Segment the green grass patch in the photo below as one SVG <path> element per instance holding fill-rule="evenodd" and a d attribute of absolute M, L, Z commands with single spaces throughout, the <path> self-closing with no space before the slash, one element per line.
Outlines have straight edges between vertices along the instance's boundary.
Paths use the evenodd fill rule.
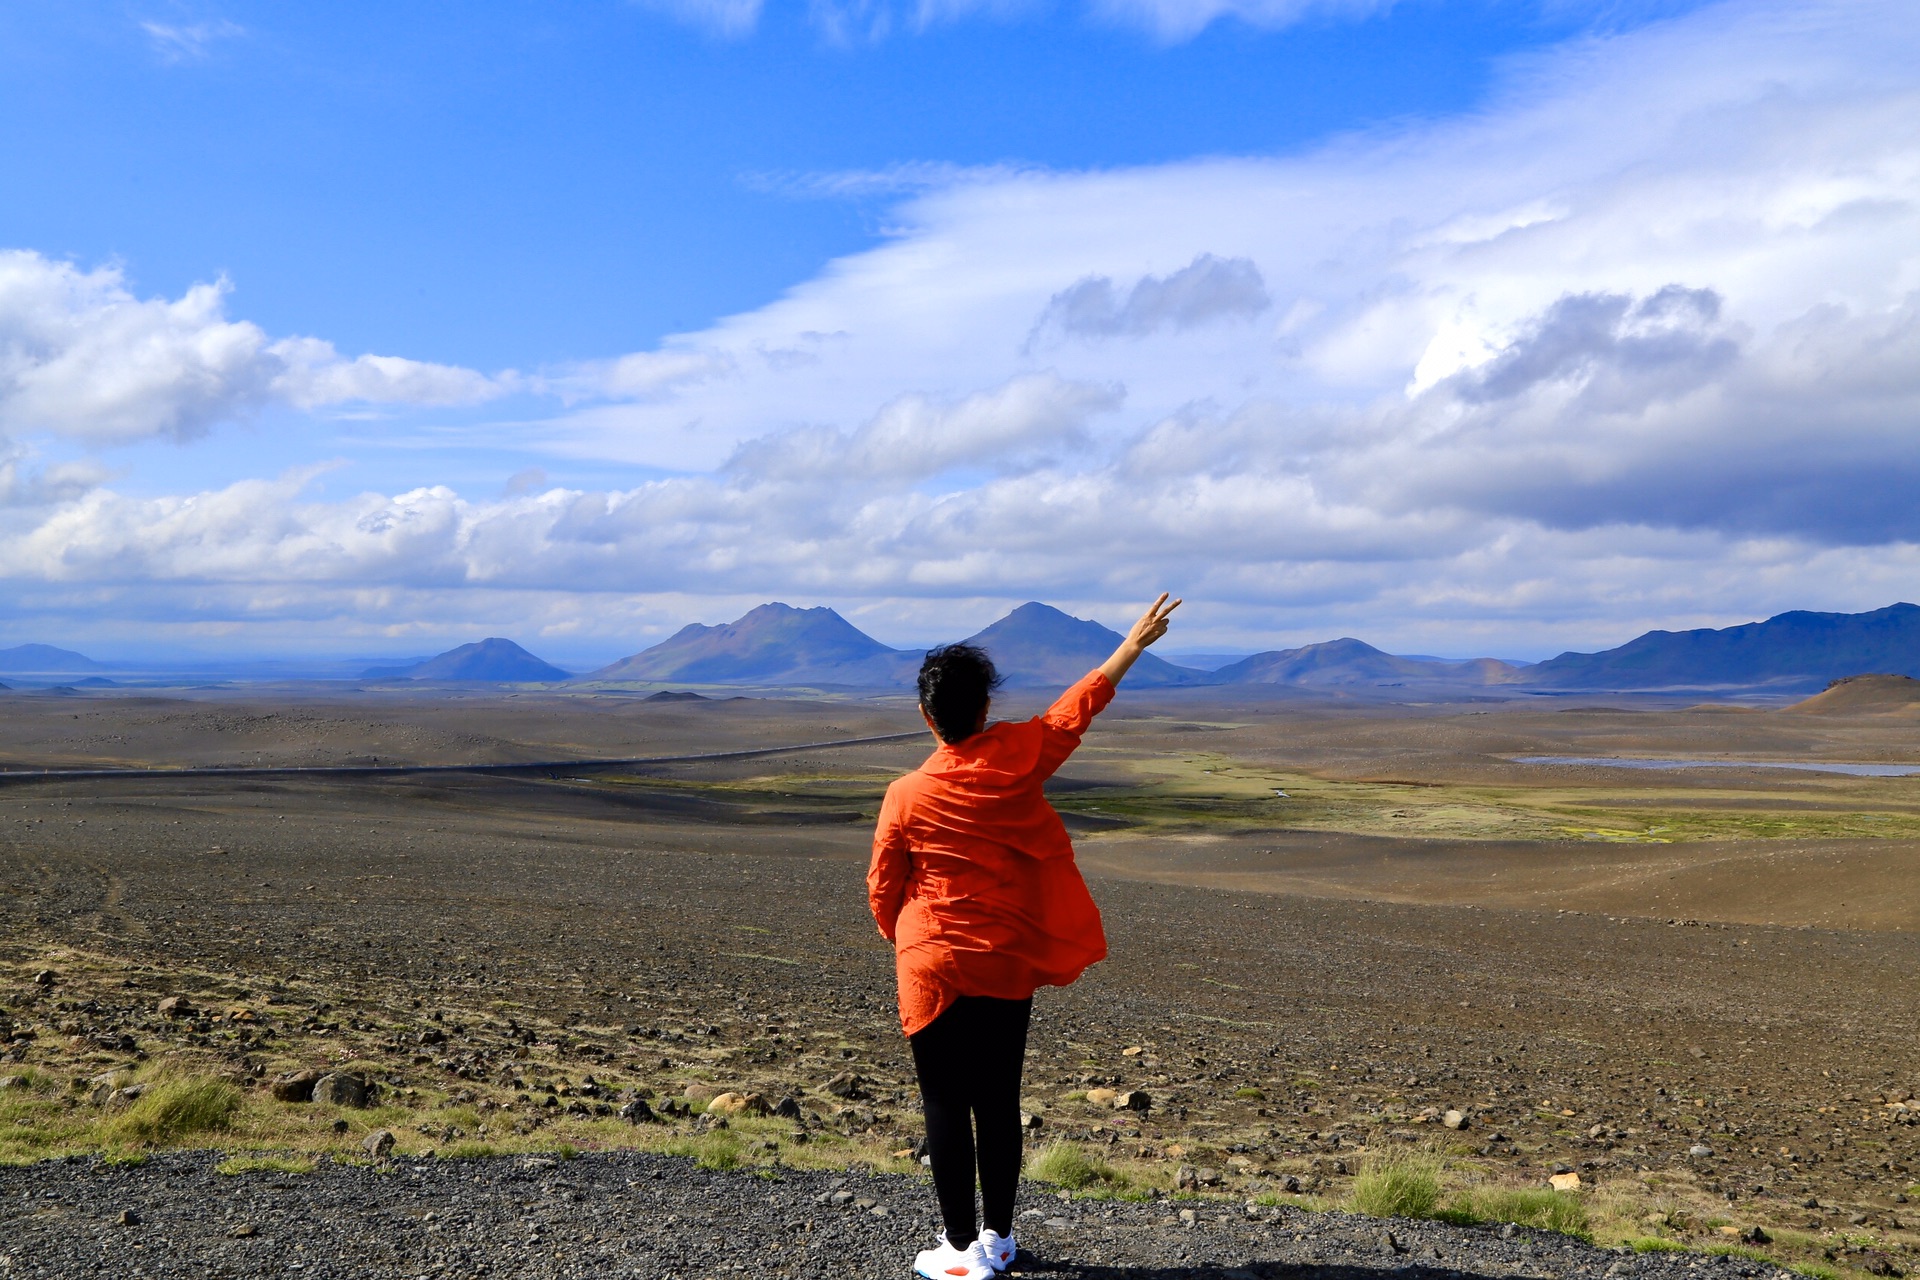
<path fill-rule="evenodd" d="M 746 1163 L 743 1141 L 730 1130 L 716 1130 L 707 1133 L 675 1137 L 667 1142 L 662 1149 L 666 1154 L 691 1158 L 698 1167 L 709 1170 L 726 1171 L 736 1169 Z"/>
<path fill-rule="evenodd" d="M 1577 1197 L 1552 1190 L 1500 1188 L 1478 1188 L 1471 1193 L 1462 1208 L 1477 1221 L 1505 1222 L 1591 1241 L 1589 1218 L 1586 1207 Z"/>
<path fill-rule="evenodd" d="M 229 1157 L 216 1165 L 216 1173 L 231 1176 L 253 1173 L 308 1174 L 315 1172 L 317 1164 L 313 1157 L 270 1153 L 255 1153 Z"/>
<path fill-rule="evenodd" d="M 1116 1186 L 1125 1184 L 1125 1177 L 1098 1157 L 1091 1156 L 1077 1144 L 1066 1142 L 1055 1142 L 1027 1162 L 1026 1173 L 1034 1179 L 1070 1190 L 1083 1191 L 1099 1185 Z"/>
<path fill-rule="evenodd" d="M 1243 1087 L 1235 1090 L 1234 1097 L 1238 1099 L 1252 1101 L 1265 1101 L 1265 1095 L 1262 1090 L 1254 1087 Z"/>
<path fill-rule="evenodd" d="M 1788 1269 L 1814 1280 L 1840 1280 L 1840 1272 L 1835 1268 L 1825 1264 L 1810 1262 L 1787 1263 Z"/>
<path fill-rule="evenodd" d="M 1624 1242 L 1627 1247 L 1636 1253 L 1687 1252 L 1687 1246 L 1680 1242 L 1657 1236 L 1642 1236 L 1631 1238 Z"/>
<path fill-rule="evenodd" d="M 1433 1216 L 1441 1197 L 1439 1166 L 1432 1158 L 1405 1152 L 1394 1152 L 1368 1158 L 1354 1179 L 1350 1200 L 1353 1211 L 1376 1217 L 1425 1218 Z"/>
<path fill-rule="evenodd" d="M 243 1099 L 239 1088 L 224 1080 L 202 1077 L 190 1077 L 160 1082 L 104 1127 L 111 1140 L 160 1146 L 185 1137 L 228 1128 Z"/>

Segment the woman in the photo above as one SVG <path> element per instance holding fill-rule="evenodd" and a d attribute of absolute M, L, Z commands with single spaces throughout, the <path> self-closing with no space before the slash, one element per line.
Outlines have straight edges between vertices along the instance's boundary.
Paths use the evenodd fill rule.
<path fill-rule="evenodd" d="M 1107 661 L 1067 690 L 1042 717 L 987 727 L 991 693 L 1000 680 L 986 652 L 961 643 L 928 652 L 918 678 L 920 709 L 939 746 L 918 770 L 891 783 L 880 813 L 868 879 L 870 907 L 883 935 L 895 945 L 901 1021 L 910 1043 L 923 1100 L 929 1158 L 945 1227 L 935 1248 L 918 1253 L 914 1271 L 930 1280 L 984 1280 L 1009 1266 L 1017 1253 L 1011 1221 L 1022 1154 L 1018 1096 L 1032 995 L 1040 985 L 1066 985 L 1107 954 L 1100 916 L 1075 865 L 1065 826 L 1042 795 L 1043 784 L 1065 761 L 1128 669 L 1168 628 L 1168 617 L 1181 602 L 1162 593 Z M 975 1236 L 974 1194 L 976 1161 L 985 1227 Z"/>

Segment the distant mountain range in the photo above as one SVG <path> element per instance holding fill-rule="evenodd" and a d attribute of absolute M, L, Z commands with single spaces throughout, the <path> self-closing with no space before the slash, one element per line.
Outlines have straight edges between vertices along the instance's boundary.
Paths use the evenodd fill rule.
<path fill-rule="evenodd" d="M 707 684 L 891 686 L 912 681 L 922 655 L 895 650 L 866 635 L 828 607 L 799 609 L 777 602 L 758 606 L 734 622 L 715 626 L 689 624 L 661 643 L 583 676 L 585 680 Z"/>
<path fill-rule="evenodd" d="M 512 640 L 496 637 L 464 645 L 420 662 L 402 666 L 376 666 L 363 671 L 363 678 L 459 683 L 545 683 L 569 680 L 573 674 L 537 658 Z"/>
<path fill-rule="evenodd" d="M 1720 629 L 1650 632 L 1616 648 L 1593 654 L 1567 653 L 1525 669 L 1520 683 L 1537 688 L 1592 690 L 1775 688 L 1785 691 L 1820 688 L 1842 677 L 1865 674 L 1920 676 L 1920 606 L 1898 603 L 1882 609 L 1856 614 L 1792 611 L 1760 622 Z"/>
<path fill-rule="evenodd" d="M 0 650 L 0 673 L 15 674 L 58 674 L 101 671 L 108 668 L 82 654 L 44 644 L 31 643 Z"/>
<path fill-rule="evenodd" d="M 1860 614 L 1794 612 L 1730 628 L 1649 632 L 1619 647 L 1595 653 L 1568 652 L 1533 666 L 1494 659 L 1453 660 L 1392 655 L 1351 637 L 1248 656 L 1210 670 L 1176 665 L 1151 652 L 1140 659 L 1128 682 L 1145 687 L 1274 686 L 1365 696 L 1370 689 L 1436 697 L 1477 693 L 1818 691 L 1837 679 L 1872 674 L 1920 678 L 1920 606 L 1901 603 Z M 361 678 L 454 683 L 558 683 L 566 681 L 868 689 L 911 688 L 923 653 L 884 646 L 826 607 L 797 608 L 778 602 L 761 605 L 729 624 L 690 624 L 659 644 L 580 677 L 546 662 L 507 638 L 488 638 L 420 661 L 370 667 Z M 1122 639 L 1119 632 L 1030 601 L 967 639 L 985 648 L 1012 686 L 1064 686 L 1104 659 Z M 48 644 L 27 644 L 0 650 L 0 674 L 34 677 L 124 670 Z M 114 683 L 98 676 L 65 684 L 107 687 Z"/>

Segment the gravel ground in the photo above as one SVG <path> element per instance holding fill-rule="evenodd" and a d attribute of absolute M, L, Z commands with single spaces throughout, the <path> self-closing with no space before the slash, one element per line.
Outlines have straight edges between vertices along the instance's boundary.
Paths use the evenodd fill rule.
<path fill-rule="evenodd" d="M 402 1277 L 453 1276 L 670 1278 L 741 1274 L 801 1277 L 902 1277 L 935 1228 L 929 1187 L 904 1176 L 785 1171 L 776 1177 L 700 1170 L 684 1159 L 625 1152 L 552 1159 L 398 1161 L 377 1167 L 328 1163 L 312 1174 L 219 1174 L 212 1153 L 163 1153 L 136 1167 L 79 1159 L 0 1169 L 0 1277 Z M 1207 1200 L 1131 1203 L 1062 1199 L 1027 1187 L 1016 1231 L 1026 1250 L 1013 1272 L 1138 1280 L 1192 1280 L 1395 1272 L 1428 1276 L 1786 1277 L 1785 1272 L 1735 1256 L 1609 1253 L 1560 1236 L 1512 1228 L 1463 1228 Z"/>

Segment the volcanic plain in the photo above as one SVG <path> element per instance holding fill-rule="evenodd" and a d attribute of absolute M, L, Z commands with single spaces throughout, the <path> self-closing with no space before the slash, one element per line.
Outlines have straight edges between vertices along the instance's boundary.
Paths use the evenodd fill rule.
<path fill-rule="evenodd" d="M 1691 1248 L 1827 1274 L 1900 1275 L 1920 1258 L 1920 779 L 1781 770 L 1765 762 L 1920 762 L 1912 707 L 1861 699 L 1765 708 L 1563 699 L 1418 706 L 1239 692 L 1121 693 L 1053 787 L 1108 925 L 1111 957 L 1072 988 L 1040 994 L 1027 1075 L 1036 1194 L 1305 1211 L 1370 1204 L 1385 1168 L 1416 1165 L 1439 1180 L 1428 1214 L 1554 1227 L 1649 1256 Z M 909 701 L 883 697 L 651 699 L 617 692 L 286 691 L 0 697 L 0 1161 L 36 1167 L 0 1172 L 0 1216 L 26 1240 L 80 1228 L 60 1197 L 26 1199 L 60 1156 L 77 1179 L 172 1161 L 159 1148 L 213 1149 L 225 1177 L 293 1180 L 351 1165 L 460 1158 L 484 1169 L 634 1148 L 716 1169 L 917 1177 L 918 1108 L 893 1006 L 891 956 L 866 914 L 863 877 L 872 818 L 885 783 L 929 749 Z M 1539 756 L 1763 762 L 1654 771 L 1520 761 Z M 300 1072 L 366 1082 L 366 1106 L 298 1100 Z M 1015 690 L 1002 710 L 1031 715 L 1042 699 Z M 127 1248 L 141 1230 L 86 1222 Z"/>

